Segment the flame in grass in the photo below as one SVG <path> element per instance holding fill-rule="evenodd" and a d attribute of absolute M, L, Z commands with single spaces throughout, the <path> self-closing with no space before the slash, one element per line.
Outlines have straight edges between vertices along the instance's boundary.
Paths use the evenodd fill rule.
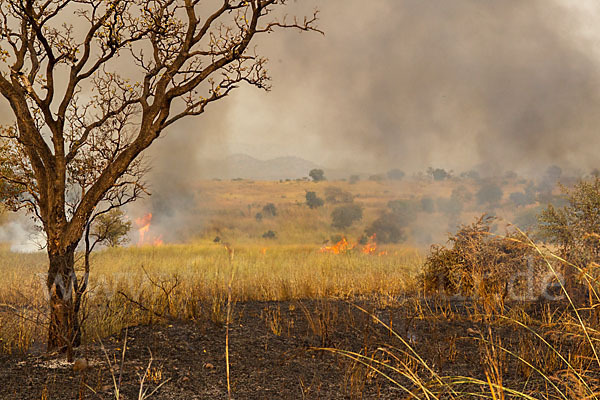
<path fill-rule="evenodd" d="M 376 238 L 376 234 L 373 234 L 370 238 L 369 236 L 368 242 L 362 247 L 361 252 L 365 254 L 370 254 L 370 255 L 374 254 L 377 250 L 377 244 L 375 240 Z"/>
<path fill-rule="evenodd" d="M 138 241 L 138 246 L 146 244 L 150 244 L 154 246 L 159 246 L 163 244 L 162 236 L 154 237 L 150 242 L 148 235 L 150 229 L 152 218 L 153 217 L 152 213 L 148 213 L 143 216 L 135 220 L 135 222 L 138 227 L 139 238 Z"/>
<path fill-rule="evenodd" d="M 138 227 L 138 231 L 139 235 L 138 245 L 144 244 L 143 243 L 146 235 L 149 231 L 152 218 L 152 213 L 148 213 L 141 217 L 136 219 L 135 222 Z"/>
<path fill-rule="evenodd" d="M 262 255 L 265 255 L 267 251 L 267 248 L 262 248 L 260 252 L 261 252 Z"/>
<path fill-rule="evenodd" d="M 347 238 L 342 238 L 339 242 L 331 246 L 323 246 L 320 250 L 320 252 L 324 253 L 343 254 L 348 252 L 356 247 L 356 244 L 351 244 L 345 239 Z"/>
<path fill-rule="evenodd" d="M 359 243 L 349 243 L 344 236 L 340 241 L 333 245 L 329 246 L 325 246 L 321 247 L 320 252 L 323 253 L 342 254 L 346 254 L 354 250 L 354 249 L 358 249 L 361 253 L 365 254 L 372 255 L 378 254 L 380 256 L 387 255 L 387 251 L 380 251 L 377 254 L 378 246 L 376 240 L 376 235 L 374 234 L 369 237 L 367 243 L 361 246 Z"/>

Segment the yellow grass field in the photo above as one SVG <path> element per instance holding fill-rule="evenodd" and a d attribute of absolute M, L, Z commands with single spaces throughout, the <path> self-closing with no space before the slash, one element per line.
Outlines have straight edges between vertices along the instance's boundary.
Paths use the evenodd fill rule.
<path fill-rule="evenodd" d="M 117 332 L 125 326 L 151 322 L 158 314 L 189 319 L 207 317 L 222 323 L 229 281 L 233 276 L 232 285 L 234 301 L 272 301 L 317 298 L 351 298 L 359 296 L 379 296 L 385 301 L 405 293 L 410 288 L 422 262 L 422 254 L 415 249 L 403 246 L 385 246 L 386 255 L 366 255 L 356 250 L 343 254 L 321 253 L 319 246 L 299 245 L 242 245 L 234 248 L 233 258 L 224 246 L 210 242 L 106 249 L 93 255 L 86 309 L 88 315 L 85 333 L 90 340 Z M 2 350 L 9 352 L 26 350 L 35 343 L 44 341 L 45 310 L 44 281 L 46 262 L 44 253 L 16 254 L 4 249 L 0 254 L 4 278 L 0 286 L 0 318 L 0 334 Z"/>

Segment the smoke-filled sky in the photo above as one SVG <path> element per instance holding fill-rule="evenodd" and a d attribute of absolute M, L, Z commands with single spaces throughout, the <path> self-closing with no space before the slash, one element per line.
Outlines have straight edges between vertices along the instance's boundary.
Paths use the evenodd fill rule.
<path fill-rule="evenodd" d="M 303 0 L 291 3 L 290 12 L 308 13 L 316 7 L 321 10 L 319 26 L 326 34 L 285 32 L 268 35 L 261 39 L 258 49 L 269 57 L 273 89 L 268 93 L 249 87 L 234 92 L 231 97 L 207 110 L 205 115 L 174 127 L 153 151 L 153 158 L 162 160 L 155 169 L 172 168 L 174 160 L 164 156 L 178 150 L 177 161 L 182 167 L 202 168 L 200 161 L 207 156 L 246 153 L 259 158 L 293 155 L 303 157 L 325 166 L 361 168 L 374 171 L 398 167 L 410 172 L 433 166 L 463 171 L 481 163 L 504 169 L 529 170 L 554 163 L 584 170 L 600 165 L 598 159 L 600 116 L 600 7 L 595 0 L 370 0 Z"/>

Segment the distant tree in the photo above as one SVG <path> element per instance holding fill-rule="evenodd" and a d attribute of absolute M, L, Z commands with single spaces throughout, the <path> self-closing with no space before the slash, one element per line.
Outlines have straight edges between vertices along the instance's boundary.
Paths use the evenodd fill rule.
<path fill-rule="evenodd" d="M 313 191 L 308 191 L 310 192 L 306 192 L 306 204 L 310 207 L 308 208 L 314 209 L 320 207 L 324 205 L 324 201 L 323 199 L 318 197 L 316 193 Z"/>
<path fill-rule="evenodd" d="M 384 212 L 381 216 L 374 221 L 364 232 L 369 236 L 375 234 L 378 242 L 385 243 L 396 243 L 405 240 L 404 227 L 398 220 L 397 216 L 389 212 Z"/>
<path fill-rule="evenodd" d="M 393 180 L 401 180 L 404 178 L 405 174 L 402 170 L 398 169 L 391 169 L 386 174 L 388 179 Z"/>
<path fill-rule="evenodd" d="M 277 236 L 276 232 L 275 232 L 271 230 L 266 231 L 268 232 L 263 233 L 262 237 L 266 239 L 275 239 Z"/>
<path fill-rule="evenodd" d="M 489 182 L 482 185 L 478 191 L 476 195 L 478 203 L 480 204 L 497 205 L 501 200 L 503 196 L 503 192 L 500 186 L 492 182 Z"/>
<path fill-rule="evenodd" d="M 311 177 L 314 182 L 320 182 L 326 180 L 324 173 L 325 172 L 321 169 L 312 169 L 309 173 L 310 179 Z"/>
<path fill-rule="evenodd" d="M 368 180 L 376 182 L 381 182 L 385 180 L 385 176 L 382 174 L 373 174 L 368 177 Z"/>
<path fill-rule="evenodd" d="M 325 200 L 329 203 L 333 204 L 342 203 L 349 203 L 353 202 L 353 197 L 352 193 L 345 191 L 338 187 L 333 186 L 329 186 L 325 188 Z"/>
<path fill-rule="evenodd" d="M 435 211 L 435 207 L 434 200 L 430 197 L 425 197 L 421 198 L 421 210 L 427 213 L 432 213 Z"/>
<path fill-rule="evenodd" d="M 259 212 L 257 213 L 256 213 L 255 217 L 256 221 L 261 222 L 263 218 L 263 214 Z"/>
<path fill-rule="evenodd" d="M 277 211 L 276 206 L 272 203 L 267 203 L 264 207 L 263 205 L 262 212 L 263 216 L 269 216 L 273 217 L 277 215 Z"/>
<path fill-rule="evenodd" d="M 362 207 L 358 204 L 346 204 L 338 207 L 334 209 L 331 215 L 332 221 L 332 227 L 339 229 L 344 229 L 350 227 L 353 223 L 362 219 L 363 212 Z"/>
<path fill-rule="evenodd" d="M 451 177 L 451 173 L 446 171 L 445 169 L 438 168 L 434 168 L 436 169 L 429 167 L 427 173 L 432 176 L 435 181 L 441 181 L 447 179 Z"/>
<path fill-rule="evenodd" d="M 360 177 L 357 175 L 351 175 L 349 178 L 349 183 L 352 184 L 356 184 L 359 180 L 360 182 Z"/>

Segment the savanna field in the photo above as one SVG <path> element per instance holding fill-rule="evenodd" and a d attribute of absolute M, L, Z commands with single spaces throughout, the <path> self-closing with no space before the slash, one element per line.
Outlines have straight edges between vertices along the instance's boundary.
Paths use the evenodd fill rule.
<path fill-rule="evenodd" d="M 462 399 L 481 398 L 572 399 L 595 398 L 599 387 L 597 344 L 599 339 L 595 263 L 584 268 L 561 257 L 558 244 L 553 244 L 538 233 L 535 223 L 547 200 L 568 211 L 570 198 L 594 203 L 594 179 L 561 194 L 559 187 L 549 191 L 528 181 L 511 177 L 492 181 L 463 178 L 436 180 L 421 178 L 323 182 L 294 181 L 258 182 L 245 180 L 200 182 L 189 224 L 181 227 L 188 237 L 179 243 L 170 242 L 164 228 L 152 224 L 159 218 L 155 209 L 143 210 L 142 217 L 132 219 L 127 245 L 99 247 L 91 256 L 89 284 L 82 307 L 83 345 L 72 351 L 73 363 L 64 356 L 44 353 L 47 327 L 47 296 L 44 292 L 47 263 L 45 253 L 13 253 L 8 244 L 2 248 L 1 262 L 4 278 L 0 286 L 1 399 L 95 398 L 228 398 L 284 398 L 385 398 Z M 334 218 L 336 208 L 361 209 L 360 216 Z M 565 268 L 577 269 L 573 281 L 562 279 Z M 311 208 L 309 191 L 322 201 Z M 496 216 L 480 217 L 485 208 Z M 522 231 L 508 223 L 520 220 Z M 552 286 L 552 296 L 541 294 Z M 10 384 L 25 376 L 20 385 Z"/>

